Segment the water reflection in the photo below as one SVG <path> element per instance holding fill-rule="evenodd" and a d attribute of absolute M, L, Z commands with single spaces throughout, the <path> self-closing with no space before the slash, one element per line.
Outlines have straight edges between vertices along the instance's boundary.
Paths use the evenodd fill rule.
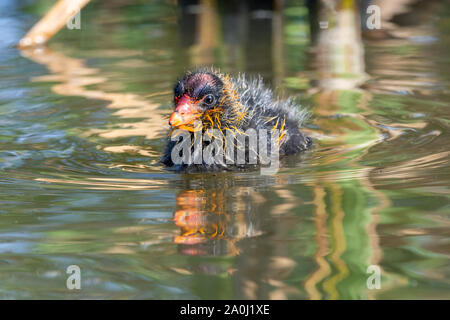
<path fill-rule="evenodd" d="M 246 193 L 253 192 L 245 188 L 221 189 L 206 190 L 185 190 L 179 193 L 177 197 L 177 206 L 174 216 L 175 223 L 180 229 L 180 235 L 174 238 L 174 242 L 179 244 L 180 252 L 184 254 L 197 255 L 225 255 L 234 256 L 240 253 L 237 244 L 241 239 L 255 237 L 262 234 L 260 227 L 260 222 L 263 217 L 258 216 L 255 204 Z"/>
<path fill-rule="evenodd" d="M 85 133 L 85 136 L 96 134 L 106 138 L 116 138 L 124 136 L 135 136 L 142 135 L 149 139 L 163 135 L 163 129 L 158 130 L 160 124 L 165 122 L 165 118 L 166 112 L 158 110 L 159 105 L 150 102 L 135 94 L 110 92 L 99 90 L 92 90 L 87 87 L 93 85 L 98 85 L 107 81 L 106 77 L 100 75 L 98 69 L 86 67 L 83 60 L 69 57 L 61 52 L 57 52 L 47 47 L 42 47 L 38 48 L 26 49 L 21 51 L 23 56 L 47 67 L 51 75 L 42 76 L 33 78 L 32 81 L 37 82 L 59 82 L 51 87 L 54 92 L 61 95 L 78 96 L 92 99 L 96 99 L 110 101 L 106 108 L 119 109 L 113 114 L 125 118 L 134 118 L 138 115 L 147 119 L 138 123 L 125 123 L 121 124 L 122 128 L 114 130 L 101 130 Z M 140 53 L 127 50 L 123 50 L 114 54 L 123 57 L 138 55 Z M 110 150 L 121 152 L 123 149 L 115 149 L 110 147 Z M 126 64 L 129 66 L 129 59 Z M 109 51 L 109 56 L 113 53 Z M 144 151 L 144 155 L 149 155 Z M 150 131 L 149 128 L 155 128 Z"/>

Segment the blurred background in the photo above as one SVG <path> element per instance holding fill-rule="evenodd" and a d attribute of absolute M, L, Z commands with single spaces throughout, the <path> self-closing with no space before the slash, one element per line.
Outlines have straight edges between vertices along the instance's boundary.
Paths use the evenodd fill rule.
<path fill-rule="evenodd" d="M 450 299 L 450 211 L 449 194 L 450 2 L 435 0 L 335 1 L 271 0 L 263 1 L 177 0 L 92 0 L 81 12 L 79 29 L 63 28 L 46 46 L 22 50 L 15 48 L 20 39 L 56 2 L 49 0 L 4 0 L 0 1 L 0 259 L 0 299 L 73 299 L 77 298 L 152 299 Z M 275 176 L 261 176 L 258 172 L 184 175 L 169 172 L 158 163 L 167 133 L 174 81 L 188 69 L 211 64 L 230 74 L 259 74 L 280 97 L 292 96 L 312 114 L 304 129 L 314 140 L 313 151 L 287 160 Z M 66 267 L 75 264 L 81 268 L 81 290 L 66 289 Z M 381 267 L 381 289 L 371 289 L 366 285 L 371 264 Z"/>

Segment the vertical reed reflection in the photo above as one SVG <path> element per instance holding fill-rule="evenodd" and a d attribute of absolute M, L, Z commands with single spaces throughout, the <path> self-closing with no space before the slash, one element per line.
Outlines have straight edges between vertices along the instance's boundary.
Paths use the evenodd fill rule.
<path fill-rule="evenodd" d="M 280 75 L 282 62 L 282 39 L 279 35 L 282 30 L 282 18 L 281 11 L 283 7 L 279 4 L 274 6 L 273 1 L 245 1 L 201 0 L 197 1 L 189 0 L 184 0 L 179 2 L 180 7 L 179 22 L 180 43 L 184 51 L 188 52 L 187 57 L 181 52 L 179 58 L 185 62 L 186 57 L 189 62 L 189 67 L 214 65 L 219 66 L 225 71 L 261 73 L 269 80 L 273 73 L 271 69 L 273 65 L 279 65 L 276 74 Z"/>
<path fill-rule="evenodd" d="M 368 78 L 364 65 L 364 50 L 361 37 L 359 9 L 357 1 L 338 1 L 336 2 L 310 2 L 310 25 L 314 41 L 315 63 L 318 75 L 317 92 L 314 96 L 316 107 L 314 112 L 317 116 L 319 126 L 326 129 L 328 137 L 319 143 L 337 149 L 360 150 L 348 159 L 347 165 L 361 174 L 358 180 L 337 179 L 336 182 L 318 180 L 311 184 L 315 194 L 316 216 L 316 239 L 318 246 L 315 257 L 318 268 L 305 280 L 305 288 L 311 299 L 343 299 L 368 298 L 368 293 L 365 281 L 367 277 L 366 270 L 368 265 L 379 262 L 380 256 L 375 224 L 377 220 L 378 204 L 384 202 L 379 198 L 374 198 L 368 175 L 371 168 L 362 166 L 358 163 L 369 146 L 378 143 L 381 134 L 360 114 L 362 110 L 370 112 L 366 102 L 372 98 L 370 94 L 358 87 Z M 342 118 L 338 120 L 333 116 L 340 113 Z"/>

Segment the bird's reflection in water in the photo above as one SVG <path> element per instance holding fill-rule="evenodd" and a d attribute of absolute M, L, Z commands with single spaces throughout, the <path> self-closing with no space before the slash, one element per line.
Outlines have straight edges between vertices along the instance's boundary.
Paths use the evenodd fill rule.
<path fill-rule="evenodd" d="M 262 235 L 261 224 L 261 218 L 255 212 L 251 205 L 255 201 L 248 201 L 250 197 L 255 197 L 254 192 L 248 188 L 214 188 L 212 189 L 191 189 L 180 191 L 177 197 L 174 218 L 175 223 L 180 229 L 180 234 L 174 238 L 174 242 L 178 244 L 180 253 L 188 255 L 211 255 L 216 256 L 223 255 L 234 256 L 239 254 L 239 248 L 237 244 L 241 239 Z"/>

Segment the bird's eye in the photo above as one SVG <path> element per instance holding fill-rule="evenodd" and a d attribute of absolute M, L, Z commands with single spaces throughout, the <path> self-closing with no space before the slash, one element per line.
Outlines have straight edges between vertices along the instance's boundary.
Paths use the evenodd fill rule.
<path fill-rule="evenodd" d="M 209 94 L 204 98 L 204 102 L 208 105 L 212 105 L 215 101 L 215 97 L 213 95 Z"/>

